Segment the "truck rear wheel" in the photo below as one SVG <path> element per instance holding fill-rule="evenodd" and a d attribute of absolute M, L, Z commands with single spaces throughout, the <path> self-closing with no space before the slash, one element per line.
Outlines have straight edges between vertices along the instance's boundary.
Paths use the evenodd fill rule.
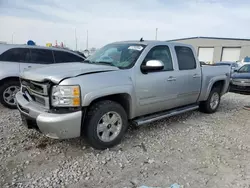
<path fill-rule="evenodd" d="M 15 80 L 8 80 L 10 81 L 5 81 L 5 83 L 1 86 L 0 87 L 0 101 L 2 105 L 11 109 L 15 109 L 17 108 L 16 103 L 15 95 L 20 89 L 20 85 L 19 81 Z"/>
<path fill-rule="evenodd" d="M 214 87 L 211 91 L 207 100 L 202 102 L 201 102 L 199 107 L 201 112 L 208 113 L 212 113 L 216 112 L 220 104 L 220 88 L 218 87 Z"/>
<path fill-rule="evenodd" d="M 101 101 L 96 103 L 92 105 L 87 113 L 85 124 L 83 129 L 83 133 L 85 136 L 88 142 L 93 148 L 98 149 L 104 149 L 112 147 L 120 143 L 128 127 L 128 122 L 127 115 L 123 107 L 119 104 L 112 101 L 107 100 Z"/>

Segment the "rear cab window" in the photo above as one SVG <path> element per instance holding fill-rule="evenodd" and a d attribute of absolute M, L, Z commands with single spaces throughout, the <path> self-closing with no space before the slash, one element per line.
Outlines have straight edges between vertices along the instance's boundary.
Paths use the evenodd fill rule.
<path fill-rule="evenodd" d="M 31 61 L 32 63 L 43 64 L 50 64 L 54 63 L 54 59 L 53 55 L 52 50 L 42 49 L 38 49 L 32 48 L 30 49 L 31 53 Z"/>
<path fill-rule="evenodd" d="M 179 70 L 189 70 L 196 69 L 196 62 L 194 54 L 191 48 L 190 47 L 182 46 L 175 46 L 175 50 L 178 62 Z"/>

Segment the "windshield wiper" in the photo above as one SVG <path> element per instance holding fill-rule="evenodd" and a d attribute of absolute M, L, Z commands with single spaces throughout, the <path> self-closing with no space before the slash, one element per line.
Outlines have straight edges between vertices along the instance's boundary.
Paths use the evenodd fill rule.
<path fill-rule="evenodd" d="M 83 63 L 97 64 L 109 65 L 110 66 L 116 66 L 114 64 L 110 62 L 100 61 L 96 61 L 84 60 Z"/>

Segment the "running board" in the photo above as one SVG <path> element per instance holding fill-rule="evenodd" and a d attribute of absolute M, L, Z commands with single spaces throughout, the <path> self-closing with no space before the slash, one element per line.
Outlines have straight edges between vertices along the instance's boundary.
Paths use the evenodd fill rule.
<path fill-rule="evenodd" d="M 176 109 L 163 112 L 162 112 L 155 114 L 146 116 L 136 119 L 135 118 L 132 122 L 135 126 L 139 126 L 145 124 L 146 124 L 159 120 L 169 117 L 184 113 L 186 112 L 195 110 L 199 108 L 199 107 L 196 103 L 195 105 L 191 105 L 179 108 L 176 108 Z"/>

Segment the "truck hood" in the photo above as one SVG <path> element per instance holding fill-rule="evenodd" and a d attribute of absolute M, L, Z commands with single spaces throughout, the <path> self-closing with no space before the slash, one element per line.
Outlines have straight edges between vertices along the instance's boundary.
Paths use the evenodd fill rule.
<path fill-rule="evenodd" d="M 43 67 L 31 69 L 25 71 L 21 74 L 21 78 L 35 81 L 40 82 L 46 81 L 49 80 L 56 84 L 60 83 L 60 81 L 66 78 L 76 77 L 77 76 L 87 74 L 102 72 L 119 70 L 119 68 L 111 66 L 90 64 L 84 63 L 59 63 L 61 64 L 50 65 Z"/>

